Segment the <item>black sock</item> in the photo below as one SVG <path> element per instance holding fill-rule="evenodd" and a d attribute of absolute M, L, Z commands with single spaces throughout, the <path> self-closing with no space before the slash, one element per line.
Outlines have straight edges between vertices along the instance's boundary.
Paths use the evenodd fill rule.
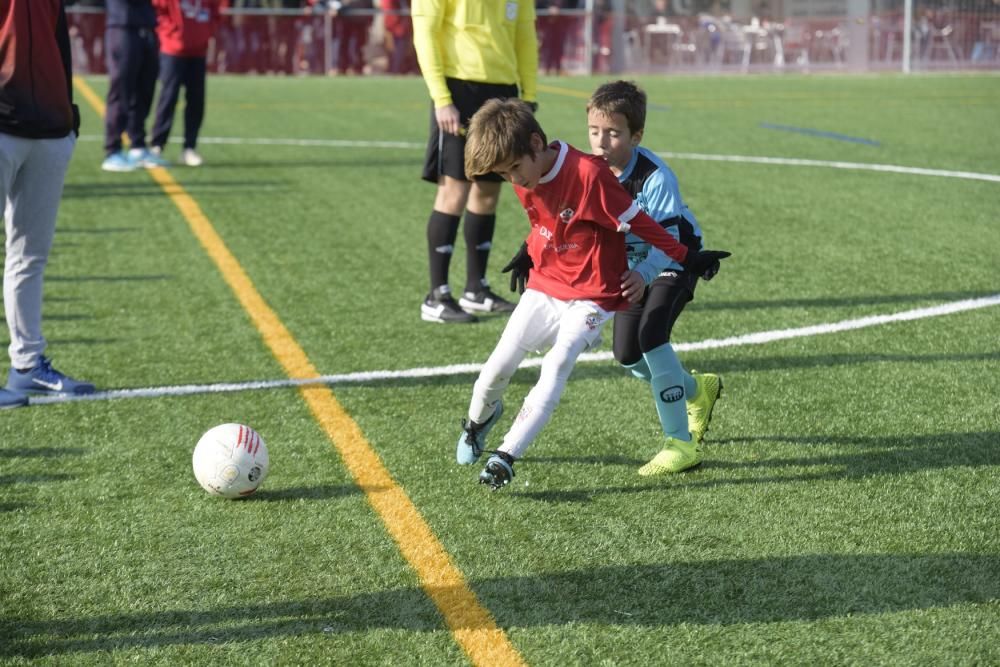
<path fill-rule="evenodd" d="M 482 287 L 486 272 L 496 220 L 496 214 L 476 214 L 466 210 L 464 221 L 464 237 L 467 253 L 467 274 L 465 291 L 472 292 L 478 292 Z"/>
<path fill-rule="evenodd" d="M 448 283 L 449 273 L 449 267 L 460 221 L 460 217 L 433 210 L 430 216 L 427 227 L 427 237 L 429 256 L 430 278 L 432 290 Z"/>

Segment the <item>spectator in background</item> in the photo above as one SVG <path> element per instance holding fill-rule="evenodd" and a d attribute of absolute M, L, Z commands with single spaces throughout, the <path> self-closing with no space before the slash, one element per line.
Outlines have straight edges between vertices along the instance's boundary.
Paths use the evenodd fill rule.
<path fill-rule="evenodd" d="M 157 18 L 157 33 L 160 44 L 160 75 L 161 89 L 152 132 L 152 151 L 159 157 L 168 140 L 181 87 L 185 89 L 184 137 L 180 160 L 182 164 L 193 167 L 201 166 L 203 160 L 196 150 L 198 134 L 204 117 L 208 46 L 219 25 L 225 0 L 153 0 Z"/>
<path fill-rule="evenodd" d="M 464 131 L 471 116 L 491 98 L 521 97 L 535 108 L 538 56 L 534 0 L 414 0 L 412 7 L 414 42 L 421 70 L 432 100 L 429 137 L 422 178 L 437 185 L 437 193 L 427 227 L 431 290 L 421 305 L 422 320 L 443 323 L 467 323 L 477 321 L 472 312 L 513 312 L 514 305 L 492 292 L 486 279 L 486 270 L 494 232 L 501 177 L 493 173 L 470 179 L 466 176 L 464 152 Z M 458 229 L 463 212 L 467 263 L 464 295 L 456 303 L 449 286 L 448 273 Z"/>
<path fill-rule="evenodd" d="M 166 161 L 153 153 L 146 147 L 145 123 L 153 102 L 158 71 L 159 47 L 156 32 L 156 15 L 150 0 L 106 0 L 106 55 L 109 78 L 109 86 L 106 103 L 105 132 L 105 159 L 102 164 L 102 169 L 115 172 L 129 172 L 139 166 L 149 168 L 167 165 Z M 122 151 L 122 132 L 127 132 L 131 147 L 127 154 Z"/>
<path fill-rule="evenodd" d="M 538 16 L 538 27 L 541 41 L 540 56 L 540 67 L 546 74 L 557 75 L 562 74 L 562 63 L 565 46 L 568 35 L 568 29 L 574 18 L 561 13 L 563 9 L 575 9 L 576 0 L 539 0 L 538 9 L 548 13 Z"/>
<path fill-rule="evenodd" d="M 388 72 L 392 74 L 406 74 L 416 71 L 416 54 L 413 47 L 413 32 L 412 21 L 409 15 L 409 0 L 380 0 L 380 6 L 383 13 L 386 47 L 389 57 Z"/>
<path fill-rule="evenodd" d="M 343 0 L 335 11 L 338 18 L 335 30 L 338 40 L 338 50 L 337 69 L 340 74 L 346 74 L 350 71 L 356 74 L 363 74 L 365 65 L 365 52 L 374 18 L 372 0 Z"/>
<path fill-rule="evenodd" d="M 11 341 L 8 350 L 11 364 L 5 389 L 0 389 L 0 408 L 13 408 L 28 404 L 28 394 L 93 394 L 95 385 L 73 379 L 54 369 L 45 355 L 46 342 L 41 329 L 44 271 L 50 253 L 65 176 L 79 130 L 79 111 L 73 103 L 71 54 L 66 17 L 62 0 L 5 0 L 0 6 L 0 202 L 4 207 L 5 237 L 5 264 L 3 284 L 4 308 Z"/>

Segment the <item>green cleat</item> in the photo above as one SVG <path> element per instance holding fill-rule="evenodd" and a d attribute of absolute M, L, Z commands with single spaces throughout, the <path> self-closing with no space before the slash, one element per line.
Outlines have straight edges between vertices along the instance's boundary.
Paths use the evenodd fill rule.
<path fill-rule="evenodd" d="M 721 396 L 723 385 L 721 377 L 717 375 L 692 371 L 691 375 L 696 381 L 698 390 L 693 400 L 687 400 L 687 409 L 689 430 L 693 439 L 700 443 L 704 441 L 704 437 L 709 428 L 715 403 Z"/>
<path fill-rule="evenodd" d="M 699 443 L 693 440 L 688 442 L 668 437 L 666 446 L 648 463 L 640 468 L 638 472 L 639 476 L 653 476 L 677 473 L 690 469 L 700 464 L 702 460 L 702 456 Z"/>

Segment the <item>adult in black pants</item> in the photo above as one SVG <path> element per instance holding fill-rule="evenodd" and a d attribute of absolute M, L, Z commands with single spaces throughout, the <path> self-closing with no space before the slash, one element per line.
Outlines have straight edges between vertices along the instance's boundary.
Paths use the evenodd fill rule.
<path fill-rule="evenodd" d="M 145 123 L 153 102 L 159 65 L 159 47 L 156 32 L 156 16 L 150 0 L 106 0 L 106 53 L 109 76 L 109 87 L 106 102 L 105 135 L 105 158 L 101 168 L 107 171 L 130 171 L 140 166 L 148 168 L 167 165 L 165 161 L 148 150 L 145 139 Z M 123 152 L 121 135 L 126 132 L 131 148 L 127 153 Z"/>

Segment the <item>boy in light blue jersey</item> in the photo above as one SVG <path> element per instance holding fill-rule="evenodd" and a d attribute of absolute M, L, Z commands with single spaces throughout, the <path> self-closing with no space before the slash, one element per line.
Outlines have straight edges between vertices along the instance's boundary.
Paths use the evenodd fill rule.
<path fill-rule="evenodd" d="M 700 464 L 702 458 L 701 443 L 708 428 L 715 402 L 721 394 L 722 384 L 719 375 L 686 373 L 669 342 L 672 328 L 687 303 L 692 300 L 698 278 L 659 250 L 631 234 L 626 237 L 629 271 L 623 276 L 622 291 L 632 305 L 628 310 L 617 313 L 614 322 L 614 355 L 616 360 L 638 377 L 650 383 L 660 422 L 667 439 L 664 448 L 638 472 L 644 476 L 681 472 Z M 632 82 L 616 81 L 599 86 L 587 104 L 589 138 L 592 152 L 606 160 L 612 171 L 640 207 L 693 253 L 702 248 L 702 231 L 694 215 L 683 201 L 675 174 L 656 154 L 639 145 L 643 135 L 646 111 L 646 94 Z M 715 271 L 702 274 L 707 281 Z"/>

